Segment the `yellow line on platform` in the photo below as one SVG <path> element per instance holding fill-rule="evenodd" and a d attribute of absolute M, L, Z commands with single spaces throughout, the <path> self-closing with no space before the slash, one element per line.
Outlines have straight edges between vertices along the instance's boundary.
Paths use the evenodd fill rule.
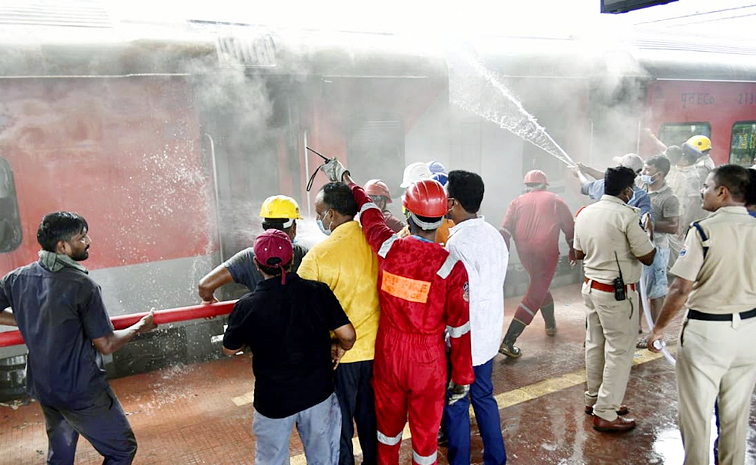
<path fill-rule="evenodd" d="M 574 372 L 548 379 L 499 394 L 494 397 L 500 409 L 503 409 L 581 384 L 586 383 L 585 370 L 579 370 Z M 635 352 L 633 364 L 640 365 L 661 358 L 663 354 L 656 354 L 644 349 Z M 304 453 L 291 457 L 290 465 L 303 465 L 307 463 Z M 357 438 L 353 438 L 354 456 L 362 452 Z M 403 430 L 402 439 L 411 439 L 411 433 L 407 424 Z M 469 414 L 474 417 L 473 409 L 471 405 Z M 674 354 L 674 347 L 669 347 L 670 352 Z M 251 400 L 251 392 L 241 397 L 249 395 Z"/>

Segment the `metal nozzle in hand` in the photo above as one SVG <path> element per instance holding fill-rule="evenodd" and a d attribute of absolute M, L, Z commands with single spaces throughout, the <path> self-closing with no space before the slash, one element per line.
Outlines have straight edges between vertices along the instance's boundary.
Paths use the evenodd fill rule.
<path fill-rule="evenodd" d="M 458 401 L 468 395 L 470 389 L 470 385 L 457 385 L 454 381 L 450 381 L 448 388 L 448 395 L 447 404 L 452 405 Z"/>
<path fill-rule="evenodd" d="M 318 167 L 313 173 L 309 179 L 306 188 L 309 193 L 315 177 L 318 171 L 323 171 L 328 177 L 330 182 L 342 182 L 343 173 L 350 173 L 335 157 L 330 159 L 310 148 L 306 146 L 306 149 L 322 158 L 325 162 Z"/>
<path fill-rule="evenodd" d="M 658 339 L 653 341 L 652 347 L 658 351 L 661 351 L 665 346 L 666 348 L 666 343 L 662 340 Z"/>

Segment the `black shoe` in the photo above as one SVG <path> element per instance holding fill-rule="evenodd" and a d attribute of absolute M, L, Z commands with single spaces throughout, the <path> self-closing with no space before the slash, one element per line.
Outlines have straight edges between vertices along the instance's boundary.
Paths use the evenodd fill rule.
<path fill-rule="evenodd" d="M 449 441 L 444 429 L 440 429 L 438 433 L 437 439 L 439 447 L 440 446 L 448 446 Z"/>

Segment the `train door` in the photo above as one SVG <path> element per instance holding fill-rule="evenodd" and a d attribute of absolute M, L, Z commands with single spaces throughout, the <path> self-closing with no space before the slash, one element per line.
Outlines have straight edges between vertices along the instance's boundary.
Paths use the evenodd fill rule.
<path fill-rule="evenodd" d="M 364 182 L 370 178 L 380 178 L 393 188 L 401 183 L 402 172 L 405 158 L 405 134 L 404 121 L 399 115 L 391 113 L 367 114 L 353 119 L 347 132 L 347 152 L 350 165 L 360 167 L 360 181 Z"/>
<path fill-rule="evenodd" d="M 13 173 L 9 163 L 4 158 L 0 157 L 0 254 L 11 252 L 20 246 L 22 238 L 22 231 Z"/>

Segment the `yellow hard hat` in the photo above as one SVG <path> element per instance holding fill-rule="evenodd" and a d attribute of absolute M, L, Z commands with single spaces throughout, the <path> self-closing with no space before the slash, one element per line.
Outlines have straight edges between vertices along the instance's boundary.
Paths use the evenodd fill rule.
<path fill-rule="evenodd" d="M 689 138 L 686 142 L 701 152 L 704 152 L 711 149 L 711 140 L 707 137 L 703 135 L 696 135 Z"/>
<path fill-rule="evenodd" d="M 300 209 L 296 201 L 288 196 L 279 195 L 269 197 L 263 202 L 259 216 L 263 218 L 290 219 L 303 219 L 300 214 Z"/>

